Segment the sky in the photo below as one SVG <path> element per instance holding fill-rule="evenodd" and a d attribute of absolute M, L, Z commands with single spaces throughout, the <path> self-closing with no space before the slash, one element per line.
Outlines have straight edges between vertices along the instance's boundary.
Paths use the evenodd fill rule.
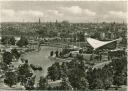
<path fill-rule="evenodd" d="M 0 21 L 3 22 L 37 22 L 39 18 L 43 22 L 53 22 L 57 20 L 60 21 L 66 20 L 70 22 L 105 22 L 124 22 L 122 21 L 126 22 L 126 19 L 127 5 L 126 1 L 0 1 Z"/>

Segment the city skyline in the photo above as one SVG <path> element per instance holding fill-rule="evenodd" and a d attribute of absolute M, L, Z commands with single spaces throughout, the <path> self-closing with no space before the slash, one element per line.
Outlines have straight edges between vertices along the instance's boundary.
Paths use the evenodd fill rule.
<path fill-rule="evenodd" d="M 1 12 L 0 21 L 3 22 L 37 22 L 39 19 L 40 17 L 41 22 L 53 22 L 57 20 L 60 21 L 66 20 L 73 23 L 79 23 L 96 22 L 121 22 L 126 22 L 127 18 L 126 19 L 127 7 L 127 3 L 124 1 L 85 1 L 79 1 L 75 2 L 71 1 L 35 1 L 37 2 L 31 1 L 0 1 L 1 5 Z"/>

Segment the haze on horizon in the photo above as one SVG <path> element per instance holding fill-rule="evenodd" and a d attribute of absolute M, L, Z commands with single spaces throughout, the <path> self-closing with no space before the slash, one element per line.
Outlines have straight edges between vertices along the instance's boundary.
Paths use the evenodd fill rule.
<path fill-rule="evenodd" d="M 126 22 L 127 18 L 126 19 L 127 7 L 127 3 L 124 1 L 0 1 L 1 6 L 0 11 L 0 21 L 3 22 L 37 22 L 39 18 L 40 18 L 42 22 L 53 22 L 57 20 L 60 21 L 67 20 L 67 21 L 75 23 L 75 22 L 79 23 L 79 22 L 83 23 L 92 22 Z"/>

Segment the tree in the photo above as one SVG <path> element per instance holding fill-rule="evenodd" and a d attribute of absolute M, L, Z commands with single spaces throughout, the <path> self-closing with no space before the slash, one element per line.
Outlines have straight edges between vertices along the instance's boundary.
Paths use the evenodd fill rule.
<path fill-rule="evenodd" d="M 76 58 L 79 60 L 83 60 L 83 58 L 84 60 L 83 55 L 79 54 L 77 54 Z"/>
<path fill-rule="evenodd" d="M 57 32 L 55 31 L 49 31 L 48 36 L 52 38 L 52 37 L 56 37 L 57 36 Z"/>
<path fill-rule="evenodd" d="M 17 46 L 21 47 L 26 46 L 28 45 L 28 41 L 25 37 L 21 37 L 19 41 L 17 42 Z"/>
<path fill-rule="evenodd" d="M 55 62 L 52 66 L 48 68 L 48 78 L 49 76 L 51 80 L 56 81 L 54 80 L 59 80 L 61 76 L 61 71 L 60 66 L 58 62 Z"/>
<path fill-rule="evenodd" d="M 30 71 L 30 67 L 27 62 L 26 63 L 19 66 L 18 69 L 17 73 L 18 75 L 18 81 L 21 82 L 22 85 L 26 85 L 24 84 L 26 83 L 28 78 L 29 78 L 34 74 Z"/>
<path fill-rule="evenodd" d="M 90 84 L 91 89 L 102 89 L 103 87 L 103 81 L 99 78 L 98 78 L 94 79 L 94 80 L 91 85 Z"/>
<path fill-rule="evenodd" d="M 83 53 L 83 49 L 80 49 L 79 52 L 81 55 Z"/>
<path fill-rule="evenodd" d="M 57 50 L 55 53 L 57 58 L 59 55 L 59 51 Z"/>
<path fill-rule="evenodd" d="M 67 77 L 68 73 L 68 68 L 66 62 L 63 62 L 61 66 L 61 78 L 66 77 Z"/>
<path fill-rule="evenodd" d="M 9 68 L 7 64 L 3 62 L 0 63 L 0 67 L 5 73 L 8 69 L 9 71 Z"/>
<path fill-rule="evenodd" d="M 53 66 L 49 67 L 48 68 L 48 76 L 51 80 L 55 81 L 56 78 L 54 74 L 54 70 Z"/>
<path fill-rule="evenodd" d="M 10 37 L 10 40 L 9 41 L 11 45 L 15 45 L 15 43 L 16 41 L 14 37 Z"/>
<path fill-rule="evenodd" d="M 35 80 L 36 76 L 32 77 L 31 76 L 28 80 L 27 78 L 27 83 L 26 81 L 25 86 L 26 90 L 34 90 L 35 88 L 34 89 Z"/>
<path fill-rule="evenodd" d="M 37 85 L 39 85 L 38 89 L 41 90 L 46 90 L 48 87 L 48 83 L 47 79 L 42 76 L 41 75 L 39 82 L 39 84 Z"/>
<path fill-rule="evenodd" d="M 87 73 L 87 79 L 89 83 L 89 88 L 92 89 L 99 89 L 103 88 L 103 83 L 102 74 L 102 70 L 100 69 L 92 69 L 94 70 L 90 69 L 89 69 Z"/>
<path fill-rule="evenodd" d="M 111 87 L 111 86 L 113 83 L 113 78 L 106 78 L 104 81 L 104 87 L 106 90 Z"/>
<path fill-rule="evenodd" d="M 12 48 L 11 53 L 16 59 L 19 59 L 20 55 L 20 53 L 16 50 L 18 49 L 13 49 Z"/>
<path fill-rule="evenodd" d="M 101 78 L 104 84 L 103 83 L 103 88 L 107 89 L 106 90 L 111 87 L 111 86 L 113 83 L 113 75 L 114 71 L 110 65 L 109 63 L 108 65 L 106 65 L 103 67 L 101 73 L 100 71 L 101 75 Z"/>
<path fill-rule="evenodd" d="M 2 37 L 1 41 L 3 45 L 4 44 L 8 44 L 15 45 L 15 41 L 16 41 L 14 37 L 12 36 L 13 37 L 5 36 L 7 37 Z"/>
<path fill-rule="evenodd" d="M 1 42 L 3 45 L 7 44 L 8 42 L 8 37 L 2 37 Z"/>
<path fill-rule="evenodd" d="M 54 52 L 52 50 L 50 53 L 50 56 L 53 56 Z"/>
<path fill-rule="evenodd" d="M 97 31 L 91 36 L 91 38 L 100 39 L 98 40 L 102 39 L 100 37 L 100 33 L 102 32 Z"/>
<path fill-rule="evenodd" d="M 77 34 L 77 40 L 80 42 L 84 42 L 85 38 L 84 35 L 85 34 L 81 32 Z"/>
<path fill-rule="evenodd" d="M 117 86 L 116 88 L 117 90 L 119 86 L 124 85 L 124 80 L 122 74 L 119 75 L 118 73 L 118 75 L 113 77 L 113 81 L 114 79 L 113 84 Z M 125 78 L 125 80 L 126 80 L 126 79 Z"/>
<path fill-rule="evenodd" d="M 4 52 L 3 55 L 3 62 L 9 65 L 12 61 L 13 57 L 11 53 L 9 52 Z"/>
<path fill-rule="evenodd" d="M 68 77 L 70 82 L 73 87 L 73 88 L 82 89 L 87 88 L 88 84 L 86 77 L 86 71 L 85 73 L 86 69 L 86 65 L 85 67 L 84 62 L 81 62 L 84 60 L 80 60 L 74 59 L 76 60 L 72 60 L 68 65 L 68 69 L 69 67 L 68 72 Z"/>
<path fill-rule="evenodd" d="M 11 87 L 14 85 L 16 85 L 17 81 L 17 77 L 16 72 L 8 71 L 10 72 L 6 72 L 5 75 L 4 83 Z"/>
<path fill-rule="evenodd" d="M 111 85 L 116 85 L 118 87 L 121 85 L 126 85 L 127 71 L 127 59 L 125 58 L 115 58 L 117 59 L 113 59 L 112 62 L 111 62 L 107 65 L 106 65 L 101 69 L 89 69 L 87 73 L 87 77 L 89 84 L 90 89 L 93 89 L 98 88 L 96 89 L 100 88 L 104 88 L 107 89 L 111 87 Z"/>
<path fill-rule="evenodd" d="M 64 48 L 61 53 L 62 57 L 63 56 L 66 54 L 70 53 L 71 50 L 67 48 Z"/>
<path fill-rule="evenodd" d="M 61 87 L 60 85 L 61 90 L 73 90 L 73 88 L 70 83 L 68 79 L 69 78 L 64 77 L 62 78 Z"/>
<path fill-rule="evenodd" d="M 47 34 L 47 27 L 46 26 L 42 27 L 43 26 L 38 26 L 36 33 L 40 35 L 41 37 L 45 37 Z"/>
<path fill-rule="evenodd" d="M 114 71 L 113 80 L 113 84 L 117 86 L 124 85 L 126 85 L 126 82 L 127 78 L 126 80 L 127 76 L 127 58 L 125 57 L 123 58 L 113 59 L 111 63 L 111 64 L 113 67 Z"/>

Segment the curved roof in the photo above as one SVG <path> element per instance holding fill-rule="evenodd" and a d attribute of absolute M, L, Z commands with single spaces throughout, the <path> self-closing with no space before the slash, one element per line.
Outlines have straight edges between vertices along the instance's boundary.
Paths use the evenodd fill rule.
<path fill-rule="evenodd" d="M 91 38 L 87 38 L 87 42 L 94 48 L 94 50 L 101 47 L 113 42 L 117 41 L 118 39 L 111 41 L 101 41 Z"/>

